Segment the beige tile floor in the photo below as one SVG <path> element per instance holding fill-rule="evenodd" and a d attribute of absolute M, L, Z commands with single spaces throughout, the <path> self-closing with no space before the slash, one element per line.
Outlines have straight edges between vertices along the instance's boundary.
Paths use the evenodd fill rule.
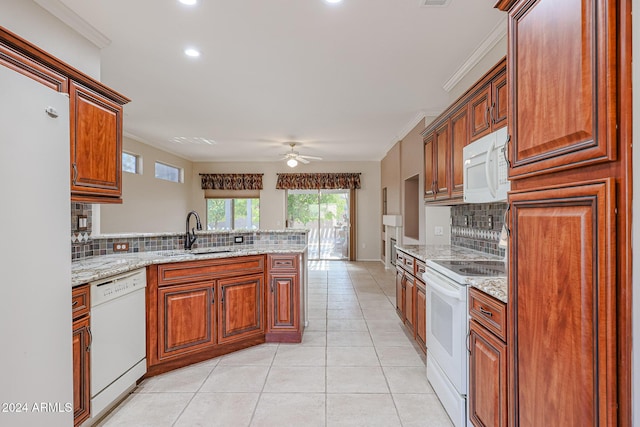
<path fill-rule="evenodd" d="M 450 421 L 426 379 L 424 356 L 407 335 L 395 312 L 395 275 L 378 262 L 310 262 L 309 267 L 309 323 L 301 344 L 265 344 L 147 379 L 98 425 L 106 427 L 219 426 L 231 427 L 348 426 L 384 427 L 403 426 L 451 426 Z"/>

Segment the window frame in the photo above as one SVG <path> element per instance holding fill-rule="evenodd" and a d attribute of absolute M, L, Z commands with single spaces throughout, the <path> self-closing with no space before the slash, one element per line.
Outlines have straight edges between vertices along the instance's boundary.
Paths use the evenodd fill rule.
<path fill-rule="evenodd" d="M 241 196 L 237 197 L 205 197 L 205 216 L 206 220 L 205 229 L 212 231 L 231 231 L 254 230 L 259 230 L 260 228 L 261 215 L 260 204 L 260 197 L 252 197 L 248 196 L 244 197 Z M 256 228 L 236 228 L 235 208 L 236 200 L 248 200 L 257 201 L 258 217 L 257 225 L 252 223 Z M 208 210 L 209 212 L 209 200 L 221 200 L 230 207 L 228 213 L 225 206 L 225 215 L 228 215 L 230 224 L 230 229 L 222 229 L 210 228 Z"/>
<path fill-rule="evenodd" d="M 132 153 L 133 152 L 123 150 L 122 153 L 123 158 L 122 159 L 122 172 L 124 172 L 137 175 L 142 175 L 142 156 L 138 154 Z M 125 155 L 133 157 L 135 162 L 135 169 L 134 171 L 126 170 L 125 168 L 125 164 L 124 157 Z"/>
<path fill-rule="evenodd" d="M 179 167 L 162 161 L 156 160 L 154 164 L 154 178 L 169 182 L 177 183 L 181 184 L 184 183 L 184 168 Z M 171 168 L 176 170 L 178 175 L 177 180 L 174 180 L 161 177 L 158 176 L 158 164 L 164 167 Z"/>

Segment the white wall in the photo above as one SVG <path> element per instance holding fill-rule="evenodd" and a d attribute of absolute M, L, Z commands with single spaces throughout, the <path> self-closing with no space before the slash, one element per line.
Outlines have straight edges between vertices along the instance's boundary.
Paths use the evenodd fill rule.
<path fill-rule="evenodd" d="M 134 174 L 123 172 L 123 203 L 119 205 L 96 205 L 93 210 L 99 213 L 99 230 L 94 230 L 94 234 L 104 234 L 134 232 L 177 232 L 184 231 L 184 223 L 187 213 L 193 208 L 191 203 L 192 177 L 192 162 L 126 137 L 123 142 L 124 151 L 140 156 L 142 160 L 142 174 Z M 175 183 L 155 178 L 155 161 L 157 161 L 184 169 L 184 183 Z"/>
<path fill-rule="evenodd" d="M 0 25 L 13 32 L 88 75 L 98 80 L 100 79 L 100 49 L 31 0 L 0 0 Z"/>
<path fill-rule="evenodd" d="M 381 205 L 380 196 L 380 162 L 327 162 L 319 161 L 292 169 L 287 167 L 284 162 L 219 163 L 214 162 L 193 164 L 192 208 L 197 210 L 201 217 L 205 218 L 205 205 L 204 192 L 200 186 L 199 173 L 263 173 L 263 188 L 260 199 L 260 229 L 283 229 L 286 211 L 285 191 L 275 189 L 278 173 L 330 172 L 361 173 L 362 188 L 356 191 L 356 259 L 361 260 L 380 260 Z"/>
<path fill-rule="evenodd" d="M 447 206 L 431 206 L 427 205 L 424 210 L 425 214 L 425 244 L 432 245 L 438 245 L 442 244 L 447 245 L 451 243 L 451 228 L 450 224 L 451 208 Z M 441 227 L 443 231 L 443 235 L 435 235 L 435 227 Z"/>

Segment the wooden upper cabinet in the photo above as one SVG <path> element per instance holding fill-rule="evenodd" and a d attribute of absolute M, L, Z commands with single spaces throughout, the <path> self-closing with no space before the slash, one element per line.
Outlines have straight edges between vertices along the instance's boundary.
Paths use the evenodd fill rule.
<path fill-rule="evenodd" d="M 425 179 L 424 186 L 424 199 L 431 198 L 435 195 L 435 181 L 436 181 L 434 164 L 435 154 L 435 133 L 431 132 L 423 138 L 424 148 L 424 175 Z"/>
<path fill-rule="evenodd" d="M 616 2 L 605 0 L 548 0 L 530 1 L 517 1 L 509 11 L 509 56 L 511 161 L 510 178 L 518 178 L 572 168 L 616 159 L 616 6 Z"/>
<path fill-rule="evenodd" d="M 82 196 L 103 196 L 119 198 L 121 194 L 121 185 L 122 169 L 121 165 L 122 147 L 122 106 L 117 104 L 78 84 L 71 82 L 70 89 L 71 126 L 71 191 L 73 200 L 82 200 Z"/>
<path fill-rule="evenodd" d="M 552 426 L 617 426 L 617 382 L 616 249 L 615 182 L 611 177 L 595 180 L 510 194 L 512 239 L 510 245 L 509 319 L 507 325 L 511 364 L 509 389 L 514 393 L 510 401 L 510 424 L 523 427 L 547 425 Z"/>
<path fill-rule="evenodd" d="M 450 194 L 450 149 L 451 141 L 450 122 L 447 121 L 435 129 L 435 156 L 434 160 L 435 186 L 436 191 L 435 196 L 436 199 L 449 198 Z"/>
<path fill-rule="evenodd" d="M 485 83 L 476 94 L 472 96 L 469 105 L 471 128 L 470 140 L 474 141 L 494 131 L 507 125 L 507 114 L 508 110 L 507 95 L 506 61 L 501 61 L 497 67 L 483 80 Z"/>
<path fill-rule="evenodd" d="M 454 113 L 451 118 L 451 147 L 451 198 L 463 197 L 463 148 L 470 143 L 469 134 L 469 110 L 466 104 Z"/>
<path fill-rule="evenodd" d="M 69 94 L 70 102 L 70 145 L 71 157 L 70 161 L 71 201 L 98 203 L 121 203 L 121 173 L 123 105 L 131 101 L 99 82 L 15 34 L 0 26 L 0 64 L 27 76 L 54 90 Z"/>

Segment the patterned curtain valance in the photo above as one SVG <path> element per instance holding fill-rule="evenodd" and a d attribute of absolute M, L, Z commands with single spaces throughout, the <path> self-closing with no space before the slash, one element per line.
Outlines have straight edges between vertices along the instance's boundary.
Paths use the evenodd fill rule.
<path fill-rule="evenodd" d="M 200 174 L 201 177 L 202 189 L 227 190 L 259 190 L 263 189 L 263 185 L 262 180 L 263 174 Z"/>
<path fill-rule="evenodd" d="M 276 189 L 361 189 L 360 173 L 279 173 L 277 182 Z"/>

